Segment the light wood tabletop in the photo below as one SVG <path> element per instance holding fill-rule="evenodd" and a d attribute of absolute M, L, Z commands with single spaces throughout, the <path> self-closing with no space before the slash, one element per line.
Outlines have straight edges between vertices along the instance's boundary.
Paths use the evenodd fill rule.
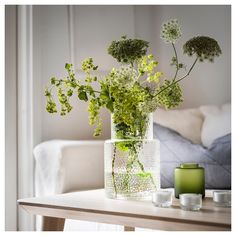
<path fill-rule="evenodd" d="M 150 200 L 141 201 L 127 200 L 117 200 L 107 198 L 103 189 L 98 189 L 96 190 L 92 190 L 69 193 L 50 196 L 33 198 L 18 200 L 19 205 L 31 214 L 44 216 L 43 230 L 48 231 L 58 231 L 63 230 L 65 219 L 73 219 L 120 225 L 124 225 L 124 230 L 131 231 L 135 229 L 135 227 L 147 228 L 159 230 L 163 230 L 176 231 L 180 230 L 199 231 L 220 231 L 224 230 L 229 231 L 231 230 L 231 208 L 215 207 L 211 197 L 206 197 L 203 201 L 203 205 L 201 210 L 196 212 L 180 210 L 179 200 L 174 198 L 172 206 L 169 208 L 159 208 L 154 206 Z"/>

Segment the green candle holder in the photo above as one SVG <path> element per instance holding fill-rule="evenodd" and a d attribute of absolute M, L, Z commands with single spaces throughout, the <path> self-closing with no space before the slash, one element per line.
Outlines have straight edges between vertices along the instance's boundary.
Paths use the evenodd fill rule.
<path fill-rule="evenodd" d="M 202 194 L 203 199 L 205 196 L 205 177 L 204 168 L 195 163 L 184 163 L 179 166 L 181 167 L 176 167 L 175 170 L 174 177 L 175 181 L 174 186 L 175 184 L 175 197 L 179 199 L 179 194 L 186 193 L 191 193 Z"/>

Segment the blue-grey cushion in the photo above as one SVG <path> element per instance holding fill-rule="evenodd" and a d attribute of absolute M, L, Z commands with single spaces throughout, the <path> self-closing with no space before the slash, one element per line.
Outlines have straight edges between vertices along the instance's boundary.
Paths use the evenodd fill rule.
<path fill-rule="evenodd" d="M 197 163 L 201 166 L 205 168 L 205 185 L 207 189 L 231 189 L 231 134 L 216 139 L 210 147 L 206 148 L 198 144 L 194 144 L 189 140 L 183 137 L 178 133 L 170 129 L 154 123 L 154 137 L 160 140 L 161 175 L 161 187 L 164 188 L 174 187 L 174 169 L 182 163 L 189 162 Z"/>

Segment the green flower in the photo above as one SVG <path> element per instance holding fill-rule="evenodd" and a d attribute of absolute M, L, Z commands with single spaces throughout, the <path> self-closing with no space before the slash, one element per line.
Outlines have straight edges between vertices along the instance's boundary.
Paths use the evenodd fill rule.
<path fill-rule="evenodd" d="M 175 19 L 171 19 L 170 21 L 166 22 L 162 25 L 161 36 L 162 39 L 167 43 L 174 43 L 180 38 L 182 34 L 181 33 L 181 28 L 177 20 Z"/>
<path fill-rule="evenodd" d="M 112 56 L 119 62 L 127 64 L 134 64 L 134 62 L 146 54 L 149 44 L 149 42 L 139 39 L 128 39 L 126 38 L 128 37 L 124 36 L 118 41 L 112 41 L 108 49 L 108 53 Z"/>
<path fill-rule="evenodd" d="M 203 36 L 198 36 L 189 40 L 185 43 L 183 47 L 184 53 L 185 53 L 190 56 L 196 54 L 200 61 L 208 60 L 211 62 L 213 62 L 215 57 L 220 55 L 222 52 L 220 47 L 215 39 L 209 37 Z"/>
<path fill-rule="evenodd" d="M 162 91 L 157 97 L 158 102 L 159 106 L 166 107 L 164 108 L 169 109 L 177 107 L 183 100 L 182 94 L 182 90 L 179 84 L 180 83 L 172 83 L 172 81 L 166 80 L 165 80 L 163 84 L 160 87 L 160 91 Z"/>

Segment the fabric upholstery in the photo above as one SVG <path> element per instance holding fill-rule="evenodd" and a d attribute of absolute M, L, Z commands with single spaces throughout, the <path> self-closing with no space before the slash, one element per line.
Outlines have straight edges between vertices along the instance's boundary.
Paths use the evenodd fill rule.
<path fill-rule="evenodd" d="M 179 133 L 184 137 L 190 140 L 194 143 L 201 144 L 201 130 L 203 122 L 203 115 L 198 108 L 191 109 L 169 110 L 164 110 L 160 108 L 158 108 L 153 114 L 153 121 L 156 123 L 171 129 L 174 130 Z"/>
<path fill-rule="evenodd" d="M 210 147 L 214 140 L 218 138 L 228 134 L 231 133 L 231 105 L 229 104 L 224 104 L 224 105 L 220 107 L 214 106 L 203 106 L 199 108 L 204 116 L 204 121 L 202 126 L 201 137 L 202 144 L 206 147 Z"/>
<path fill-rule="evenodd" d="M 211 189 L 227 189 L 231 188 L 231 134 L 216 139 L 208 149 L 199 144 L 195 144 L 183 137 L 178 133 L 170 129 L 154 123 L 154 138 L 160 139 L 160 148 L 161 170 L 161 186 L 164 188 L 174 187 L 174 169 L 182 163 L 186 162 L 190 162 L 197 163 L 201 166 L 205 168 L 205 182 L 206 188 Z"/>

